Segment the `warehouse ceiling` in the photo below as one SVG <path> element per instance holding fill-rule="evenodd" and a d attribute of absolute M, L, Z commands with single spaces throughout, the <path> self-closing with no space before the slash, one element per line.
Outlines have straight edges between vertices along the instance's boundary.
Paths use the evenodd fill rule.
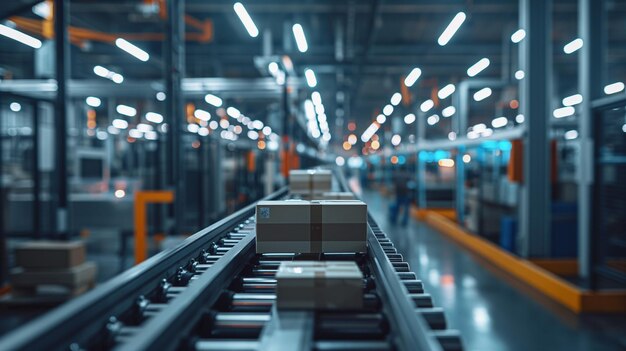
<path fill-rule="evenodd" d="M 346 115 L 335 128 L 331 127 L 335 141 L 342 141 L 349 121 L 357 122 L 357 133 L 361 133 L 389 101 L 390 96 L 401 89 L 401 82 L 414 66 L 422 69 L 423 75 L 409 91 L 413 100 L 418 105 L 447 83 L 457 83 L 467 78 L 467 68 L 485 56 L 492 63 L 479 78 L 513 80 L 511 69 L 517 65 L 517 52 L 509 37 L 518 27 L 518 1 L 512 0 L 302 0 L 251 0 L 243 2 L 261 32 L 257 38 L 250 37 L 233 10 L 233 0 L 186 0 L 187 27 L 186 60 L 187 77 L 257 78 L 269 75 L 253 63 L 255 59 L 268 52 L 273 55 L 289 55 L 299 77 L 307 67 L 315 71 L 319 85 L 315 88 L 321 92 L 332 127 L 337 115 Z M 157 80 L 163 77 L 163 44 L 159 36 L 163 31 L 164 22 L 152 0 L 74 0 L 70 2 L 71 25 L 99 33 L 153 36 L 148 40 L 132 41 L 150 53 L 151 59 L 145 63 L 135 59 L 105 40 L 84 40 L 74 43 L 72 54 L 72 76 L 76 79 L 94 79 L 93 65 L 102 65 L 118 71 L 128 80 Z M 555 71 L 559 79 L 555 88 L 557 96 L 576 93 L 577 61 L 574 55 L 564 55 L 562 47 L 577 36 L 577 0 L 554 0 L 553 34 Z M 34 78 L 32 49 L 2 37 L 0 41 L 0 66 L 15 78 Z M 615 74 L 623 76 L 626 52 L 620 44 L 626 42 L 625 3 L 611 2 L 611 16 L 619 19 L 610 21 L 611 45 L 609 60 L 615 63 Z M 459 10 L 467 13 L 467 20 L 446 46 L 438 46 L 437 38 Z M 302 23 L 310 49 L 304 53 L 298 52 L 291 30 L 292 23 Z M 11 13 L 13 9 L 28 8 L 31 0 L 1 2 L 0 13 Z M 516 90 L 501 89 L 506 98 L 498 99 L 496 106 L 516 97 Z M 477 109 L 476 116 L 493 117 L 494 105 Z M 41 19 L 28 10 L 18 14 L 30 19 Z M 271 46 L 264 45 L 264 33 L 271 33 Z M 441 136 L 450 127 L 441 122 Z M 238 101 L 245 111 L 246 99 Z M 307 88 L 300 93 L 304 96 L 311 91 Z"/>

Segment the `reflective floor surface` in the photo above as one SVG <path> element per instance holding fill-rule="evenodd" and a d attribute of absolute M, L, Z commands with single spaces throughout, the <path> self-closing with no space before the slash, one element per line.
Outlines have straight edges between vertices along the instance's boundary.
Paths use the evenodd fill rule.
<path fill-rule="evenodd" d="M 413 270 L 424 283 L 426 291 L 432 295 L 435 305 L 445 309 L 449 326 L 461 332 L 466 350 L 470 351 L 487 350 L 510 351 L 551 350 L 622 350 L 626 350 L 626 316 L 577 316 L 511 279 L 501 271 L 477 257 L 472 255 L 425 224 L 412 220 L 407 227 L 389 224 L 387 217 L 390 200 L 384 198 L 376 192 L 366 191 L 362 196 L 379 225 L 386 231 Z"/>

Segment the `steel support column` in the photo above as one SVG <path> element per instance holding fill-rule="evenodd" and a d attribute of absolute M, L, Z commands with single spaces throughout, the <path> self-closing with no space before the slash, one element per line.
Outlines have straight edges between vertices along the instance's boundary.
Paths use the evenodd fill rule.
<path fill-rule="evenodd" d="M 33 140 L 32 148 L 33 147 L 32 159 L 33 195 L 33 233 L 35 238 L 39 239 L 42 237 L 41 216 L 41 202 L 40 198 L 41 188 L 41 174 L 39 168 L 40 152 L 40 120 L 41 122 L 39 107 L 39 103 L 36 101 L 32 101 L 33 115 L 32 114 L 33 132 L 32 136 Z"/>
<path fill-rule="evenodd" d="M 465 135 L 467 130 L 469 110 L 469 91 L 471 84 L 464 80 L 459 86 L 459 93 L 454 96 L 453 104 L 457 110 L 455 119 L 453 116 L 453 126 L 452 130 L 456 133 L 456 137 L 458 138 Z M 465 208 L 465 169 L 463 160 L 463 156 L 466 150 L 465 145 L 458 145 L 455 163 L 456 167 L 455 188 L 455 208 L 458 222 L 462 224 L 464 223 Z"/>
<path fill-rule="evenodd" d="M 184 0 L 168 0 L 167 5 L 166 38 L 164 51 L 165 61 L 166 107 L 169 128 L 166 149 L 166 160 L 167 168 L 166 187 L 175 190 L 174 211 L 174 228 L 177 233 L 181 233 L 183 224 L 185 183 L 185 172 L 182 149 L 182 125 L 185 120 L 185 110 L 181 85 L 185 70 L 184 53 Z"/>
<path fill-rule="evenodd" d="M 520 54 L 521 67 L 526 73 L 525 79 L 521 80 L 520 95 L 522 112 L 526 118 L 527 130 L 524 146 L 524 183 L 522 187 L 520 226 L 520 254 L 525 257 L 536 256 L 547 256 L 550 252 L 550 225 L 551 196 L 549 159 L 550 155 L 548 133 L 549 125 L 548 121 L 551 117 L 548 95 L 552 78 L 551 22 L 552 10 L 552 0 L 520 0 L 520 24 L 527 34 L 525 40 L 521 41 Z"/>
<path fill-rule="evenodd" d="M 56 177 L 55 181 L 57 193 L 56 225 L 55 227 L 57 235 L 64 236 L 68 236 L 68 197 L 67 146 L 67 107 L 69 103 L 67 91 L 67 84 L 70 74 L 70 64 L 68 27 L 69 13 L 69 0 L 54 0 L 55 56 L 56 74 L 57 86 L 55 112 L 55 173 Z"/>
<path fill-rule="evenodd" d="M 580 92 L 584 98 L 582 103 L 577 109 L 579 113 L 579 140 L 581 148 L 578 157 L 578 258 L 579 276 L 589 278 L 592 272 L 593 254 L 591 236 L 593 232 L 592 227 L 592 215 L 594 207 L 592 203 L 592 193 L 594 162 L 593 131 L 591 102 L 601 96 L 602 81 L 605 76 L 606 25 L 605 16 L 605 1 L 578 0 L 578 15 L 579 37 L 583 40 L 584 44 L 579 53 L 578 82 Z"/>

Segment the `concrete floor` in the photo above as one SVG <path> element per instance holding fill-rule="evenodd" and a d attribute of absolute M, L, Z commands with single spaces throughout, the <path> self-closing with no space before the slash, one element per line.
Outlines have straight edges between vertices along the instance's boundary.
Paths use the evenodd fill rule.
<path fill-rule="evenodd" d="M 423 280 L 426 291 L 432 295 L 435 305 L 445 309 L 449 327 L 461 331 L 466 350 L 526 351 L 531 350 L 594 350 L 626 350 L 626 316 L 591 316 L 579 317 L 514 281 L 494 266 L 472 255 L 425 224 L 411 220 L 407 227 L 392 225 L 387 220 L 389 201 L 373 191 L 365 191 L 363 195 L 369 209 L 382 229 L 386 231 L 419 278 Z"/>

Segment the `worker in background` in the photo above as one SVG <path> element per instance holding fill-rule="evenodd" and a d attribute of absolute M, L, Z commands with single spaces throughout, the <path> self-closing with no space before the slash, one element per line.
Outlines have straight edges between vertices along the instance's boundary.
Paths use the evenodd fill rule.
<path fill-rule="evenodd" d="M 402 215 L 401 225 L 405 227 L 408 223 L 410 210 L 410 205 L 415 188 L 415 183 L 411 174 L 406 167 L 402 167 L 398 171 L 394 173 L 395 202 L 390 209 L 390 222 L 395 225 L 401 211 Z"/>

